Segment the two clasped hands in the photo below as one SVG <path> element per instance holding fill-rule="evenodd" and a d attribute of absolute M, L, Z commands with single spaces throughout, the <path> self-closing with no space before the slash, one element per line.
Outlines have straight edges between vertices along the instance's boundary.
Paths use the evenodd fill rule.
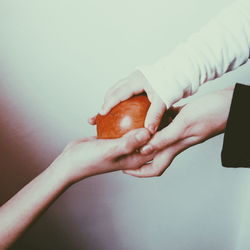
<path fill-rule="evenodd" d="M 174 105 L 178 100 L 191 95 L 198 91 L 199 86 L 210 80 L 216 79 L 228 72 L 236 69 L 248 61 L 250 48 L 250 24 L 249 20 L 250 4 L 248 0 L 234 2 L 198 32 L 191 36 L 185 43 L 181 44 L 168 55 L 151 65 L 143 66 L 124 79 L 120 81 L 107 92 L 101 114 L 106 114 L 118 103 L 129 98 L 134 95 L 145 92 L 151 103 L 145 122 L 145 128 L 134 130 L 120 138 L 111 140 L 100 140 L 93 137 L 88 137 L 70 143 L 56 159 L 40 174 L 0 207 L 0 250 L 6 249 L 21 236 L 34 220 L 68 188 L 75 183 L 88 177 L 95 175 L 113 171 L 121 170 L 127 174 L 139 177 L 149 177 L 160 176 L 179 153 L 192 146 L 200 143 L 224 131 L 227 125 L 224 141 L 226 146 L 223 150 L 222 156 L 225 166 L 239 167 L 238 166 L 250 167 L 250 159 L 248 151 L 250 138 L 249 132 L 250 120 L 243 115 L 249 111 L 244 111 L 242 116 L 239 111 L 249 105 L 250 87 L 241 85 L 233 86 L 198 98 L 182 107 L 175 107 L 177 114 L 172 122 L 165 128 L 156 132 L 165 111 Z M 90 124 L 95 125 L 95 116 L 89 119 Z"/>
<path fill-rule="evenodd" d="M 112 107 L 134 95 L 145 91 L 151 103 L 144 125 L 146 129 L 139 129 L 132 132 L 141 136 L 141 142 L 139 139 L 137 145 L 141 152 L 125 156 L 127 160 L 125 165 L 120 164 L 117 170 L 121 169 L 124 173 L 138 177 L 149 177 L 160 176 L 167 168 L 179 153 L 192 146 L 200 143 L 210 138 L 223 132 L 227 122 L 234 86 L 200 97 L 184 106 L 174 108 L 178 113 L 174 120 L 168 126 L 157 132 L 158 127 L 162 117 L 167 108 L 165 104 L 144 76 L 140 71 L 135 71 L 128 77 L 122 80 L 110 88 L 105 97 L 104 104 L 100 113 L 104 115 L 108 113 Z M 127 141 L 126 147 L 130 147 L 130 132 L 122 139 Z M 116 143 L 119 148 L 119 140 L 106 140 L 105 144 Z M 95 125 L 95 117 L 89 118 L 89 123 Z M 128 151 L 132 153 L 132 148 Z M 95 141 L 97 144 L 102 142 Z M 131 145 L 134 143 L 132 139 Z M 147 163 L 149 159 L 151 163 Z"/>
<path fill-rule="evenodd" d="M 23 188 L 0 208 L 0 219 L 1 223 L 0 232 L 0 249 L 7 249 L 57 197 L 73 184 L 91 176 L 108 172 L 120 170 L 127 174 L 138 177 L 151 177 L 161 175 L 179 153 L 193 145 L 200 143 L 224 131 L 227 121 L 234 87 L 215 92 L 196 99 L 196 100 L 182 107 L 175 107 L 178 113 L 173 121 L 165 128 L 158 132 L 156 132 L 162 116 L 167 108 L 165 104 L 153 89 L 140 71 L 135 71 L 134 73 L 111 88 L 106 95 L 103 108 L 100 113 L 105 114 L 113 107 L 120 102 L 134 95 L 142 92 L 146 92 L 151 103 L 145 122 L 145 128 L 130 131 L 122 137 L 117 139 L 97 139 L 94 137 L 88 137 L 70 143 L 66 147 L 50 166 Z M 89 123 L 95 125 L 95 117 L 89 118 Z M 18 212 L 15 207 L 19 207 Z"/>

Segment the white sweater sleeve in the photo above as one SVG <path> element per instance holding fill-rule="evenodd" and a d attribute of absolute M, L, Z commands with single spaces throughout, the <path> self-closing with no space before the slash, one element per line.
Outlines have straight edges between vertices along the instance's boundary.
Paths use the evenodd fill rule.
<path fill-rule="evenodd" d="M 168 108 L 177 101 L 184 97 L 194 94 L 198 89 L 200 85 L 208 81 L 219 77 L 229 71 L 233 70 L 247 62 L 250 50 L 250 0 L 241 0 L 235 2 L 225 9 L 197 33 L 192 35 L 186 42 L 180 45 L 168 56 L 158 61 L 153 65 L 143 66 L 139 68 L 143 73 L 157 93 L 159 94 L 166 104 Z"/>

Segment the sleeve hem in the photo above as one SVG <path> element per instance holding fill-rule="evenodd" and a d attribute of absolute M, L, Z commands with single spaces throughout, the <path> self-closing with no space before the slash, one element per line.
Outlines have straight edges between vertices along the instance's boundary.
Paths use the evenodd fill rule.
<path fill-rule="evenodd" d="M 245 85 L 237 83 L 235 87 L 229 114 L 227 124 L 225 131 L 221 156 L 222 165 L 225 167 L 241 167 L 250 168 L 250 119 L 249 115 L 250 97 L 250 86 Z"/>

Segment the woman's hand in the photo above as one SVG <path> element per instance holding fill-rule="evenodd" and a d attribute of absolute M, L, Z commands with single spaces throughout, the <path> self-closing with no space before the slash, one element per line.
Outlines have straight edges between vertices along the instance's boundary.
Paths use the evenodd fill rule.
<path fill-rule="evenodd" d="M 147 164 L 136 170 L 126 170 L 125 173 L 138 177 L 149 177 L 160 176 L 166 169 L 177 155 L 186 149 L 194 145 L 201 143 L 210 138 L 223 132 L 226 126 L 227 120 L 229 113 L 234 86 L 232 87 L 203 96 L 181 108 L 178 115 L 175 118 L 171 124 L 154 135 L 150 142 L 141 149 L 141 153 L 145 155 L 150 154 L 155 151 L 157 152 L 151 164 Z"/>
<path fill-rule="evenodd" d="M 74 183 L 84 178 L 99 174 L 118 170 L 135 169 L 140 167 L 153 158 L 153 154 L 143 155 L 137 150 L 148 142 L 150 138 L 150 134 L 148 130 L 144 128 L 141 129 L 133 130 L 122 137 L 118 139 L 106 140 L 96 139 L 92 137 L 73 142 L 69 144 L 58 158 L 53 162 L 52 167 L 56 168 L 58 174 L 63 176 L 67 183 Z"/>
<path fill-rule="evenodd" d="M 41 214 L 47 208 L 54 202 L 57 197 L 61 194 L 72 184 L 80 180 L 88 177 L 94 175 L 117 170 L 134 169 L 139 167 L 153 158 L 153 155 L 141 155 L 137 150 L 150 139 L 150 132 L 146 129 L 138 129 L 126 134 L 121 138 L 113 140 L 97 140 L 93 138 L 86 138 L 69 144 L 58 158 L 46 169 L 39 175 L 29 183 L 8 201 L 0 207 L 0 249 L 8 249 L 22 234 Z"/>
<path fill-rule="evenodd" d="M 151 103 L 150 107 L 147 114 L 144 126 L 153 134 L 155 133 L 160 123 L 162 117 L 166 109 L 166 106 L 159 96 L 158 96 L 142 73 L 140 71 L 136 71 L 126 78 L 121 80 L 116 84 L 109 89 L 105 97 L 103 106 L 100 112 L 100 114 L 104 115 L 108 113 L 112 108 L 121 102 L 133 96 L 141 93 L 146 92 L 147 95 Z M 93 125 L 96 123 L 96 118 L 95 116 L 89 119 L 89 123 Z"/>

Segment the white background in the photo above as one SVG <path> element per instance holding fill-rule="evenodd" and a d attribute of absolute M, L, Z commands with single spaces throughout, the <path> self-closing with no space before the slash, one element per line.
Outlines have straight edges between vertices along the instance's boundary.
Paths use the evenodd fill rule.
<path fill-rule="evenodd" d="M 193 0 L 182 1 L 158 0 L 102 0 L 52 0 L 34 1 L 0 0 L 0 203 L 4 202 L 29 181 L 47 167 L 70 140 L 95 134 L 95 128 L 88 125 L 85 119 L 99 111 L 107 88 L 132 71 L 136 66 L 153 62 L 168 53 L 179 43 L 184 41 L 192 33 L 196 31 L 232 0 L 213 0 L 209 1 Z M 49 249 L 124 250 L 222 250 L 249 249 L 247 215 L 249 169 L 226 169 L 221 166 L 220 157 L 223 135 L 188 150 L 178 157 L 161 178 L 137 179 L 118 172 L 106 175 L 92 177 L 71 187 L 16 244 L 12 249 L 39 250 Z M 239 82 L 250 83 L 249 64 L 240 69 L 206 85 L 199 94 L 209 92 Z"/>

